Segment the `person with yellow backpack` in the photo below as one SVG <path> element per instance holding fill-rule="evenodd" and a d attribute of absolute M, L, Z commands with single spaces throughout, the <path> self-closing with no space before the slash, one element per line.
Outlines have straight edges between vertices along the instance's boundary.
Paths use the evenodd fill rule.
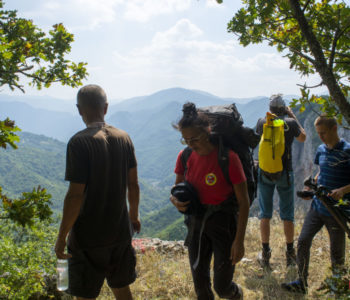
<path fill-rule="evenodd" d="M 283 222 L 284 232 L 287 246 L 286 255 L 286 266 L 296 265 L 296 256 L 293 243 L 294 237 L 294 177 L 292 167 L 292 144 L 295 139 L 300 142 L 304 142 L 306 138 L 306 133 L 293 112 L 290 107 L 286 106 L 281 94 L 277 94 L 270 97 L 269 110 L 264 118 L 259 119 L 256 126 L 256 131 L 261 137 L 259 148 L 258 192 L 258 196 L 260 211 L 259 215 L 262 249 L 258 256 L 258 262 L 265 270 L 271 270 L 270 261 L 272 251 L 269 244 L 270 234 L 270 219 L 272 218 L 273 206 L 273 195 L 276 187 L 279 197 L 279 201 L 280 217 Z"/>

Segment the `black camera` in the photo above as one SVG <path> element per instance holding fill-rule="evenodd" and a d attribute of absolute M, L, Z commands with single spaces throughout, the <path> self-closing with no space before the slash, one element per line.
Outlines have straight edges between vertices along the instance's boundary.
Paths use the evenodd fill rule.
<path fill-rule="evenodd" d="M 312 197 L 314 196 L 314 192 L 310 191 L 297 191 L 297 196 L 301 198 L 307 198 Z"/>

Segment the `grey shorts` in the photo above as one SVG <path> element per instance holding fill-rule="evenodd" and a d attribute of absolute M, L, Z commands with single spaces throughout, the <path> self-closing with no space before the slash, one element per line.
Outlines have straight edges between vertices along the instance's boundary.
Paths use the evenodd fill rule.
<path fill-rule="evenodd" d="M 110 288 L 122 288 L 134 282 L 136 278 L 136 273 L 135 269 L 136 263 L 136 258 L 135 253 L 130 240 L 111 247 L 82 250 L 76 249 L 72 246 L 68 247 L 68 252 L 73 256 L 69 260 L 69 286 L 68 293 L 77 297 L 92 298 L 96 298 L 99 294 L 105 279 L 106 279 Z"/>

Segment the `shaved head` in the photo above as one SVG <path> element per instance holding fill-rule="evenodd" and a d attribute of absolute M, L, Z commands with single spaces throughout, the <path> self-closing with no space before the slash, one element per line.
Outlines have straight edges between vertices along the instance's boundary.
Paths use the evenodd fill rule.
<path fill-rule="evenodd" d="M 104 108 L 107 103 L 107 97 L 104 91 L 100 86 L 91 84 L 85 86 L 80 89 L 77 95 L 77 103 L 81 108 L 91 110 L 97 110 L 104 109 Z"/>

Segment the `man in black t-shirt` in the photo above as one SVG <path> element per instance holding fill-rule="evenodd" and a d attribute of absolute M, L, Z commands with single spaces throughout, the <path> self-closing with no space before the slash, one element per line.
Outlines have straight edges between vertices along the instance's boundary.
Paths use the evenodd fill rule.
<path fill-rule="evenodd" d="M 300 142 L 304 142 L 306 138 L 305 132 L 291 109 L 285 105 L 285 103 L 280 94 L 270 96 L 270 112 L 278 116 L 279 118 L 284 120 L 285 151 L 282 157 L 283 169 L 282 176 L 276 180 L 269 178 L 259 169 L 258 184 L 260 214 L 259 212 L 262 247 L 262 251 L 258 257 L 258 261 L 263 268 L 270 269 L 269 261 L 271 256 L 271 250 L 269 245 L 270 231 L 270 219 L 272 218 L 273 206 L 273 194 L 276 187 L 279 197 L 280 216 L 283 222 L 284 231 L 287 245 L 286 257 L 287 261 L 287 266 L 294 265 L 296 257 L 293 244 L 294 236 L 294 177 L 292 167 L 292 145 L 294 138 Z M 263 131 L 263 126 L 266 122 L 266 118 L 262 118 L 258 120 L 256 127 L 256 132 L 262 136 Z"/>
<path fill-rule="evenodd" d="M 70 183 L 64 202 L 63 215 L 55 248 L 57 259 L 69 259 L 69 293 L 81 299 L 92 299 L 98 297 L 105 278 L 117 299 L 131 300 L 132 296 L 129 287 L 136 277 L 135 267 L 136 263 L 135 254 L 131 244 L 133 231 L 139 232 L 141 225 L 138 217 L 139 195 L 139 188 L 137 176 L 137 165 L 132 141 L 126 132 L 108 125 L 103 121 L 108 107 L 107 99 L 104 91 L 98 85 L 87 85 L 79 90 L 77 97 L 77 107 L 87 128 L 74 135 L 67 144 L 66 173 L 65 179 Z M 64 253 L 68 234 L 68 254 Z M 126 201 L 126 194 L 128 194 L 129 210 Z"/>

